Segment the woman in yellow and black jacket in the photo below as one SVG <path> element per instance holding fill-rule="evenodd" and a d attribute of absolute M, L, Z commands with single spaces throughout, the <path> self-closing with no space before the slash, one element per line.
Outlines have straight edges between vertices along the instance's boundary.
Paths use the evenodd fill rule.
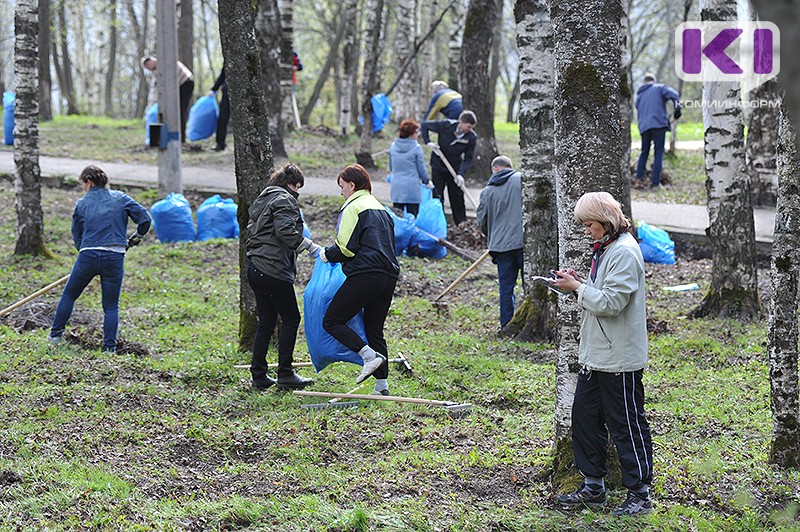
<path fill-rule="evenodd" d="M 364 362 L 363 369 L 355 382 L 360 383 L 371 375 L 375 376 L 376 382 L 373 394 L 389 395 L 387 380 L 388 374 L 388 350 L 383 333 L 384 323 L 389 310 L 399 273 L 399 266 L 395 252 L 394 224 L 386 208 L 371 194 L 371 180 L 367 171 L 358 164 L 346 167 L 336 179 L 345 201 L 341 209 L 335 243 L 320 252 L 320 259 L 326 262 L 342 262 L 346 279 L 333 298 L 324 316 L 323 327 L 328 333 L 347 347 L 360 354 Z M 364 309 L 364 323 L 367 339 L 367 343 L 346 323 Z"/>

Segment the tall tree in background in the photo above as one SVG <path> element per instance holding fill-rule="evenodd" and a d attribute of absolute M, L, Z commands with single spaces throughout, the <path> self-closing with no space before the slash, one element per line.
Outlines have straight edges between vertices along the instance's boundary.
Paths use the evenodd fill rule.
<path fill-rule="evenodd" d="M 451 29 L 448 41 L 448 60 L 447 81 L 450 88 L 457 91 L 460 91 L 462 45 L 464 33 L 464 20 L 467 10 L 467 5 L 470 0 L 456 0 L 452 10 L 451 25 Z"/>
<path fill-rule="evenodd" d="M 340 45 L 343 39 L 344 33 L 347 28 L 348 20 L 342 16 L 343 5 L 339 2 L 334 20 L 338 21 L 336 24 L 336 31 L 330 43 L 327 56 L 309 99 L 301 114 L 301 122 L 307 124 L 316 103 L 319 98 L 331 70 L 336 61 Z M 353 75 L 358 72 L 356 67 Z"/>
<path fill-rule="evenodd" d="M 371 99 L 379 90 L 381 78 L 381 71 L 380 71 L 383 35 L 383 20 L 384 0 L 369 0 L 364 43 L 364 70 L 361 93 L 362 97 L 361 113 L 363 117 L 363 123 L 360 138 L 360 146 L 356 156 L 357 162 L 369 170 L 376 167 L 371 153 L 372 145 L 372 106 Z"/>
<path fill-rule="evenodd" d="M 141 18 L 137 15 L 133 2 L 127 2 L 128 17 L 132 26 L 131 30 L 135 40 L 136 48 L 133 69 L 136 86 L 134 111 L 136 117 L 142 117 L 146 109 L 148 96 L 148 83 L 144 73 L 144 69 L 139 67 L 139 58 L 143 57 L 147 50 L 147 45 L 149 21 L 149 0 L 142 0 L 142 13 Z"/>
<path fill-rule="evenodd" d="M 352 106 L 358 62 L 357 31 L 357 12 L 358 0 L 346 0 L 344 4 L 344 13 L 343 17 L 344 27 L 344 40 L 342 48 L 342 64 L 340 86 L 338 134 L 342 136 L 347 136 L 353 120 L 353 106 Z"/>
<path fill-rule="evenodd" d="M 520 56 L 519 76 L 521 87 L 521 95 L 519 119 L 524 223 L 524 252 L 525 300 L 507 327 L 507 332 L 519 339 L 553 341 L 555 337 L 556 296 L 542 284 L 533 282 L 531 278 L 556 267 L 558 263 L 558 230 L 556 214 L 555 183 L 553 152 L 554 63 L 552 30 L 547 0 L 517 0 L 514 11 L 517 24 L 517 43 Z"/>
<path fill-rule="evenodd" d="M 69 47 L 68 28 L 65 6 L 66 0 L 58 0 L 57 17 L 57 25 L 58 43 L 53 49 L 53 55 L 54 65 L 57 75 L 60 92 L 67 102 L 67 114 L 72 115 L 79 114 L 78 106 L 73 77 L 73 69 Z"/>
<path fill-rule="evenodd" d="M 269 114 L 270 136 L 273 156 L 287 157 L 283 138 L 282 117 L 282 91 L 281 80 L 282 70 L 280 58 L 281 52 L 281 18 L 278 12 L 278 0 L 256 0 L 255 4 L 257 11 L 255 23 L 256 31 L 256 37 L 260 53 L 262 72 L 262 80 L 265 90 L 266 101 Z"/>
<path fill-rule="evenodd" d="M 193 0 L 178 0 L 179 9 L 178 30 L 178 59 L 191 70 L 194 70 L 194 44 L 195 40 L 194 27 L 194 9 Z"/>
<path fill-rule="evenodd" d="M 47 121 L 52 120 L 52 111 L 51 98 L 52 82 L 50 72 L 51 28 L 51 19 L 50 0 L 39 0 L 39 33 L 38 37 L 39 57 L 38 89 L 39 115 L 40 120 Z"/>
<path fill-rule="evenodd" d="M 483 181 L 491 174 L 491 160 L 498 155 L 494 132 L 494 114 L 492 93 L 495 88 L 491 86 L 490 59 L 495 33 L 495 27 L 500 21 L 496 0 L 470 0 L 465 22 L 460 65 L 460 91 L 463 97 L 464 108 L 474 111 L 477 117 L 477 124 L 475 130 L 478 136 L 472 165 L 465 177 Z"/>
<path fill-rule="evenodd" d="M 751 107 L 747 121 L 746 153 L 747 171 L 750 181 L 751 196 L 753 205 L 766 206 L 775 206 L 777 191 L 776 148 L 778 141 L 778 133 L 780 118 L 780 100 L 778 83 L 777 79 L 773 78 L 751 92 L 750 101 L 769 102 L 777 105 L 771 106 L 757 106 Z"/>
<path fill-rule="evenodd" d="M 293 114 L 293 103 L 292 99 L 294 87 L 293 83 L 294 61 L 293 55 L 294 51 L 293 26 L 293 0 L 278 0 L 280 31 L 280 68 L 281 104 L 281 121 L 278 125 L 282 135 L 285 128 L 293 129 L 295 122 Z"/>
<path fill-rule="evenodd" d="M 117 60 L 117 28 L 119 24 L 117 9 L 117 0 L 109 0 L 109 54 L 107 68 L 105 77 L 104 96 L 104 113 L 108 116 L 113 116 L 114 112 L 114 107 L 113 88 L 114 84 Z"/>
<path fill-rule="evenodd" d="M 710 226 L 705 230 L 712 244 L 713 264 L 710 288 L 700 305 L 691 312 L 691 317 L 728 317 L 736 319 L 752 319 L 760 314 L 760 301 L 758 296 L 754 222 L 749 182 L 745 169 L 743 120 L 739 104 L 740 90 L 738 82 L 705 82 L 703 86 L 703 118 L 705 134 L 705 156 L 707 201 Z M 737 21 L 736 0 L 700 0 L 701 19 L 705 21 Z"/>
<path fill-rule="evenodd" d="M 623 194 L 624 188 L 620 162 L 624 150 L 620 116 L 620 41 L 622 6 L 620 2 L 609 3 L 602 0 L 549 1 L 555 56 L 555 104 L 554 117 L 555 159 L 559 260 L 560 269 L 572 267 L 579 272 L 588 272 L 591 248 L 582 229 L 574 220 L 573 213 L 576 202 L 585 193 L 591 191 L 606 191 L 619 199 Z M 572 466 L 571 427 L 571 410 L 577 378 L 580 310 L 573 298 L 559 298 L 558 321 L 560 325 L 556 377 L 555 446 L 555 486 L 557 491 L 563 491 L 564 475 Z"/>
<path fill-rule="evenodd" d="M 777 151 L 778 191 L 771 263 L 772 291 L 772 302 L 769 317 L 768 340 L 772 419 L 772 437 L 769 461 L 781 467 L 800 467 L 800 402 L 798 386 L 798 305 L 800 301 L 798 286 L 800 279 L 800 162 L 797 155 L 797 134 L 787 106 L 784 102 L 781 109 Z"/>
<path fill-rule="evenodd" d="M 41 177 L 39 163 L 38 120 L 38 40 L 39 36 L 38 23 L 38 0 L 17 0 L 14 22 L 15 30 L 15 73 L 17 81 L 16 92 L 14 137 L 15 141 L 14 157 L 17 170 L 14 183 L 15 193 L 15 203 L 18 223 L 15 255 L 30 254 L 36 255 L 49 254 L 44 242 L 44 224 L 41 203 Z"/>
<path fill-rule="evenodd" d="M 420 85 L 421 90 L 417 96 L 419 108 L 425 110 L 427 104 L 431 83 L 434 81 L 433 76 L 436 53 L 435 48 L 435 39 L 428 39 L 423 45 L 420 52 L 418 65 L 419 69 Z M 419 2 L 420 18 L 424 25 L 423 31 L 428 31 L 436 23 L 438 16 L 438 0 L 431 0 L 427 3 Z"/>
<path fill-rule="evenodd" d="M 411 61 L 415 54 L 416 30 L 417 26 L 415 0 L 397 0 L 397 37 L 395 43 L 395 51 L 396 71 L 400 79 L 397 85 L 397 90 L 393 105 L 395 114 L 398 120 L 418 117 L 420 113 L 419 101 L 418 96 L 420 92 L 419 76 L 415 61 Z M 408 62 L 408 67 L 403 69 Z"/>
<path fill-rule="evenodd" d="M 239 243 L 240 283 L 240 294 L 239 347 L 244 350 L 251 348 L 258 321 L 254 294 L 247 281 L 246 229 L 249 219 L 249 207 L 266 185 L 274 167 L 269 131 L 269 116 L 262 81 L 262 69 L 260 63 L 260 54 L 255 35 L 255 12 L 251 3 L 234 0 L 218 0 L 220 35 L 231 104 L 232 126 L 235 144 L 235 166 L 238 200 L 237 219 L 242 230 Z"/>

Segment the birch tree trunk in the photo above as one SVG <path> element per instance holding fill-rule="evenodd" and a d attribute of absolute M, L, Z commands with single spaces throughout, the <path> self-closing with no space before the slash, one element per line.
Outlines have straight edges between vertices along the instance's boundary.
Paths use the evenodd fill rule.
<path fill-rule="evenodd" d="M 375 169 L 375 164 L 371 154 L 372 148 L 372 106 L 371 97 L 378 92 L 380 85 L 380 59 L 382 50 L 383 18 L 384 0 L 369 0 L 364 43 L 364 72 L 361 92 L 362 96 L 361 114 L 363 118 L 363 124 L 360 139 L 359 152 L 355 153 L 357 162 L 368 169 Z"/>
<path fill-rule="evenodd" d="M 39 0 L 39 30 L 38 41 L 39 57 L 38 90 L 39 112 L 39 120 L 46 121 L 52 120 L 52 113 L 51 96 L 52 84 L 50 72 L 51 26 L 51 19 L 50 0 Z"/>
<path fill-rule="evenodd" d="M 193 0 L 178 0 L 179 8 L 178 33 L 178 59 L 190 70 L 194 71 L 194 43 L 195 41 Z"/>
<path fill-rule="evenodd" d="M 420 109 L 426 109 L 430 87 L 432 82 L 434 81 L 433 76 L 435 61 L 435 39 L 431 38 L 424 43 L 421 50 L 419 60 L 420 91 L 418 95 L 418 105 Z M 425 21 L 424 31 L 428 31 L 437 22 L 438 14 L 438 0 L 431 0 L 427 3 L 420 2 L 419 6 L 421 15 L 419 19 Z M 423 14 L 424 9 L 428 12 Z"/>
<path fill-rule="evenodd" d="M 453 6 L 451 28 L 452 28 L 448 42 L 448 85 L 452 90 L 460 91 L 462 46 L 464 31 L 464 21 L 467 11 L 467 5 L 470 0 L 457 0 Z"/>
<path fill-rule="evenodd" d="M 246 244 L 250 205 L 265 187 L 274 167 L 269 131 L 269 116 L 262 81 L 260 55 L 255 36 L 255 13 L 250 3 L 236 0 L 218 0 L 218 6 L 221 42 L 231 103 L 232 125 L 235 145 L 235 169 L 239 204 L 237 214 L 239 224 L 242 229 L 239 246 L 240 292 L 239 347 L 243 350 L 251 349 L 256 327 L 258 322 L 254 294 L 246 278 L 247 267 Z"/>
<path fill-rule="evenodd" d="M 356 44 L 357 22 L 357 0 L 346 0 L 344 7 L 344 40 L 342 50 L 342 65 L 340 83 L 341 88 L 339 102 L 339 135 L 344 137 L 348 136 L 350 126 L 353 120 L 352 114 L 352 104 L 354 88 L 354 74 L 357 70 L 357 60 L 358 56 Z"/>
<path fill-rule="evenodd" d="M 293 82 L 293 0 L 278 0 L 278 6 L 280 17 L 281 38 L 280 43 L 280 63 L 281 111 L 280 115 L 281 123 L 275 125 L 281 136 L 281 143 L 284 128 L 294 129 L 294 122 L 292 100 Z"/>
<path fill-rule="evenodd" d="M 517 24 L 517 44 L 520 58 L 519 75 L 521 93 L 519 118 L 524 228 L 524 253 L 525 299 L 505 331 L 521 340 L 555 341 L 556 295 L 541 284 L 533 282 L 531 278 L 555 268 L 558 263 L 558 230 L 556 213 L 555 176 L 553 165 L 554 135 L 553 123 L 554 63 L 552 30 L 547 0 L 516 0 L 515 17 Z"/>
<path fill-rule="evenodd" d="M 114 107 L 113 90 L 116 67 L 117 45 L 117 27 L 119 23 L 117 12 L 117 0 L 110 0 L 109 5 L 109 20 L 110 24 L 109 39 L 109 55 L 107 68 L 105 77 L 104 98 L 104 111 L 107 116 L 113 116 L 114 112 Z"/>
<path fill-rule="evenodd" d="M 491 160 L 498 155 L 494 132 L 494 115 L 490 68 L 490 57 L 495 35 L 495 27 L 500 21 L 495 0 L 471 0 L 468 9 L 464 29 L 460 67 L 460 91 L 462 95 L 464 109 L 472 110 L 477 115 L 477 124 L 475 129 L 477 140 L 472 164 L 465 178 L 482 182 L 491 174 Z"/>
<path fill-rule="evenodd" d="M 59 85 L 62 95 L 67 101 L 67 115 L 75 115 L 79 113 L 72 72 L 73 68 L 68 43 L 68 30 L 66 13 L 64 4 L 68 0 L 59 0 L 57 13 L 58 17 L 60 54 L 60 67 Z"/>
<path fill-rule="evenodd" d="M 800 280 L 800 195 L 800 163 L 797 156 L 797 134 L 787 105 L 783 102 L 781 110 L 777 152 L 778 190 L 771 265 L 772 290 L 773 296 L 769 318 L 768 341 L 770 376 L 770 401 L 772 412 L 772 438 L 769 456 L 769 462 L 785 468 L 797 468 L 800 464 L 800 407 L 798 393 L 798 306 L 798 284 Z"/>
<path fill-rule="evenodd" d="M 609 3 L 599 0 L 581 0 L 571 1 L 549 0 L 555 55 L 555 82 L 554 139 L 559 257 L 559 268 L 573 267 L 584 276 L 589 269 L 591 246 L 573 216 L 575 203 L 585 192 L 603 190 L 620 199 L 624 191 L 620 161 L 624 152 L 620 115 L 620 40 L 622 7 L 620 2 Z M 555 489 L 560 490 L 573 460 L 571 441 L 571 410 L 577 378 L 580 310 L 573 298 L 561 297 L 558 303 L 559 342 L 556 369 L 555 456 Z"/>
<path fill-rule="evenodd" d="M 747 320 L 759 316 L 760 310 L 757 281 L 754 222 L 748 177 L 745 171 L 743 119 L 739 105 L 740 91 L 738 82 L 706 82 L 703 86 L 703 118 L 705 134 L 705 151 L 706 185 L 710 226 L 705 230 L 712 244 L 713 265 L 710 288 L 700 305 L 690 313 L 691 317 L 724 317 Z M 736 20 L 736 0 L 700 0 L 701 20 L 727 21 Z"/>
<path fill-rule="evenodd" d="M 767 102 L 777 105 L 772 106 L 766 105 L 751 106 L 748 121 L 746 143 L 746 150 L 747 171 L 750 181 L 751 196 L 753 205 L 766 206 L 775 206 L 777 193 L 776 147 L 778 142 L 778 132 L 780 120 L 780 99 L 777 79 L 773 78 L 757 88 L 751 91 L 750 100 L 756 102 Z"/>
<path fill-rule="evenodd" d="M 280 20 L 277 0 L 256 0 L 255 4 L 257 11 L 255 23 L 256 31 L 256 39 L 260 53 L 262 72 L 262 82 L 264 86 L 267 106 L 269 113 L 270 136 L 273 156 L 287 157 L 283 138 L 282 123 L 282 94 L 281 77 L 283 73 L 281 61 L 281 46 L 282 42 Z"/>
<path fill-rule="evenodd" d="M 402 67 L 413 57 L 415 42 L 417 37 L 416 32 L 417 25 L 415 4 L 415 0 L 397 0 L 397 36 L 395 44 L 395 59 L 398 73 L 401 77 L 397 85 L 396 97 L 394 103 L 394 113 L 398 121 L 408 118 L 415 118 L 419 116 L 420 112 L 418 96 L 420 92 L 419 77 L 416 62 L 412 61 L 407 69 L 402 72 Z"/>
<path fill-rule="evenodd" d="M 15 34 L 15 73 L 17 81 L 16 92 L 14 138 L 14 158 L 17 170 L 14 183 L 17 224 L 15 254 L 50 255 L 44 243 L 44 224 L 41 203 L 41 177 L 39 163 L 38 120 L 38 36 L 38 0 L 17 0 L 14 22 Z"/>

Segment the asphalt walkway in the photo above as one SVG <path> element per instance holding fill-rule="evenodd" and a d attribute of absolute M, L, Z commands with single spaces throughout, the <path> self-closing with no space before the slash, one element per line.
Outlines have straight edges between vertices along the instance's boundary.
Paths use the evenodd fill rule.
<path fill-rule="evenodd" d="M 633 217 L 666 230 L 671 233 L 698 236 L 704 235 L 709 223 L 707 210 L 705 206 L 637 201 L 632 204 Z M 235 169 L 183 166 L 182 173 L 184 189 L 224 194 L 236 194 Z M 158 181 L 158 167 L 153 165 L 102 162 L 102 167 L 109 175 L 113 184 L 154 187 Z M 47 177 L 70 176 L 76 178 L 84 167 L 98 161 L 41 156 L 40 161 L 41 176 Z M 771 244 L 774 225 L 774 210 L 758 208 L 754 211 L 756 239 L 761 244 Z M 308 177 L 303 188 L 303 194 L 324 195 L 339 195 L 339 188 L 333 179 Z M 2 150 L 0 154 L 0 173 L 15 174 L 16 170 L 12 151 Z M 385 204 L 390 204 L 389 184 L 377 180 L 373 185 L 373 194 Z M 477 202 L 481 188 L 468 188 L 469 193 Z M 468 216 L 475 217 L 475 209 L 467 199 Z"/>

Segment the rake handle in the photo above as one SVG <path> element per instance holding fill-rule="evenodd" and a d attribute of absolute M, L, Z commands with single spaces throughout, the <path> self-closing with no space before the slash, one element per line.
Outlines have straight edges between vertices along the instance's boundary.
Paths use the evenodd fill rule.
<path fill-rule="evenodd" d="M 455 180 L 457 174 L 453 167 L 438 147 L 433 149 L 433 150 L 442 161 L 449 171 L 451 175 Z M 461 189 L 465 194 L 472 204 L 474 208 L 478 209 L 478 205 L 472 196 L 467 190 L 466 186 L 460 186 Z"/>
<path fill-rule="evenodd" d="M 70 276 L 70 274 L 68 274 L 52 283 L 35 292 L 0 311 L 0 317 L 4 316 L 20 306 L 66 282 Z"/>
<path fill-rule="evenodd" d="M 487 250 L 477 259 L 454 281 L 438 295 L 434 299 L 434 301 L 438 301 L 458 284 L 482 262 L 489 255 L 489 251 Z"/>
<path fill-rule="evenodd" d="M 309 391 L 298 390 L 293 392 L 294 395 L 331 398 L 348 399 L 372 400 L 420 404 L 432 406 L 454 406 L 458 404 L 453 402 L 396 396 L 371 395 L 348 393 L 336 393 Z"/>

